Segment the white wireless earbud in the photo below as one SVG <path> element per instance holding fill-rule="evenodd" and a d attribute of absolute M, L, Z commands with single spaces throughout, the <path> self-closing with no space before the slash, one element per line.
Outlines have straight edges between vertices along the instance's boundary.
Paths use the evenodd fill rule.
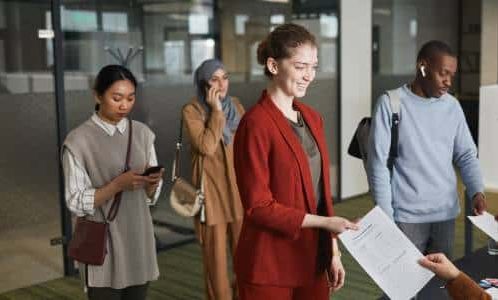
<path fill-rule="evenodd" d="M 426 77 L 425 68 L 425 66 L 421 66 L 420 69 L 420 70 L 422 77 Z"/>

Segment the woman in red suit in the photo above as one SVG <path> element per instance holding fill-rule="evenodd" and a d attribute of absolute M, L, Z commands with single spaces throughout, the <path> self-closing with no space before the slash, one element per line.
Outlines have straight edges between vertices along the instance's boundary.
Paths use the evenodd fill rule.
<path fill-rule="evenodd" d="M 329 287 L 333 291 L 343 287 L 345 273 L 334 234 L 349 229 L 356 229 L 356 225 L 341 217 L 334 217 L 329 182 L 329 163 L 322 119 L 318 113 L 296 99 L 304 96 L 308 85 L 313 81 L 318 63 L 315 37 L 300 25 L 284 24 L 274 29 L 258 47 L 258 60 L 265 68 L 265 73 L 270 80 L 258 103 L 241 120 L 234 142 L 234 155 L 236 175 L 244 211 L 243 224 L 235 256 L 235 270 L 241 300 L 252 299 L 290 300 L 307 299 L 329 299 Z"/>

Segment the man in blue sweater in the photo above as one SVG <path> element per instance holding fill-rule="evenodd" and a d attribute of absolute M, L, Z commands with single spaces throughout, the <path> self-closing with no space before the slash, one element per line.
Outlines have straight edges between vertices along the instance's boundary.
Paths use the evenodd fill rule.
<path fill-rule="evenodd" d="M 455 219 L 460 212 L 457 189 L 456 167 L 459 171 L 469 197 L 473 202 L 474 214 L 480 214 L 486 209 L 483 182 L 477 157 L 477 152 L 460 105 L 456 99 L 448 93 L 457 69 L 457 57 L 445 43 L 438 41 L 430 41 L 424 45 L 418 53 L 416 65 L 417 71 L 414 81 L 397 89 L 401 100 L 400 113 L 398 155 L 394 162 L 391 174 L 388 164 L 389 151 L 391 142 L 391 120 L 392 112 L 389 99 L 386 94 L 379 98 L 372 120 L 370 135 L 367 167 L 370 187 L 375 201 L 397 224 L 400 228 L 422 253 L 442 252 L 451 258 L 454 241 L 454 227 Z"/>

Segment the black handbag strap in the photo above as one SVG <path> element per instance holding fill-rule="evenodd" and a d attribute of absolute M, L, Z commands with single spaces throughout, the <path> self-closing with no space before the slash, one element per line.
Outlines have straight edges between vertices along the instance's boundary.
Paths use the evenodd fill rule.
<path fill-rule="evenodd" d="M 123 191 L 119 191 L 115 196 L 112 204 L 107 216 L 106 222 L 110 222 L 114 220 L 116 217 L 119 210 L 121 200 Z M 124 173 L 130 170 L 130 165 L 129 167 L 131 149 L 132 137 L 132 121 L 129 117 L 128 122 L 129 127 L 128 125 L 129 130 L 128 139 L 127 149 L 125 162 L 124 169 L 123 173 Z"/>

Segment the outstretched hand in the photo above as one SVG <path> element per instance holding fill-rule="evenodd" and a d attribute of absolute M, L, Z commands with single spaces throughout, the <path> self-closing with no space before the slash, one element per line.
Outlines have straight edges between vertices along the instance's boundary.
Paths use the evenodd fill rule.
<path fill-rule="evenodd" d="M 436 274 L 440 278 L 447 281 L 454 279 L 458 276 L 460 272 L 452 262 L 442 253 L 437 253 L 433 254 L 430 254 L 419 260 L 419 264 L 423 267 L 430 270 Z"/>
<path fill-rule="evenodd" d="M 327 217 L 324 223 L 323 229 L 336 233 L 341 233 L 347 230 L 358 230 L 358 225 L 342 217 L 339 217 L 335 216 L 333 217 Z"/>

